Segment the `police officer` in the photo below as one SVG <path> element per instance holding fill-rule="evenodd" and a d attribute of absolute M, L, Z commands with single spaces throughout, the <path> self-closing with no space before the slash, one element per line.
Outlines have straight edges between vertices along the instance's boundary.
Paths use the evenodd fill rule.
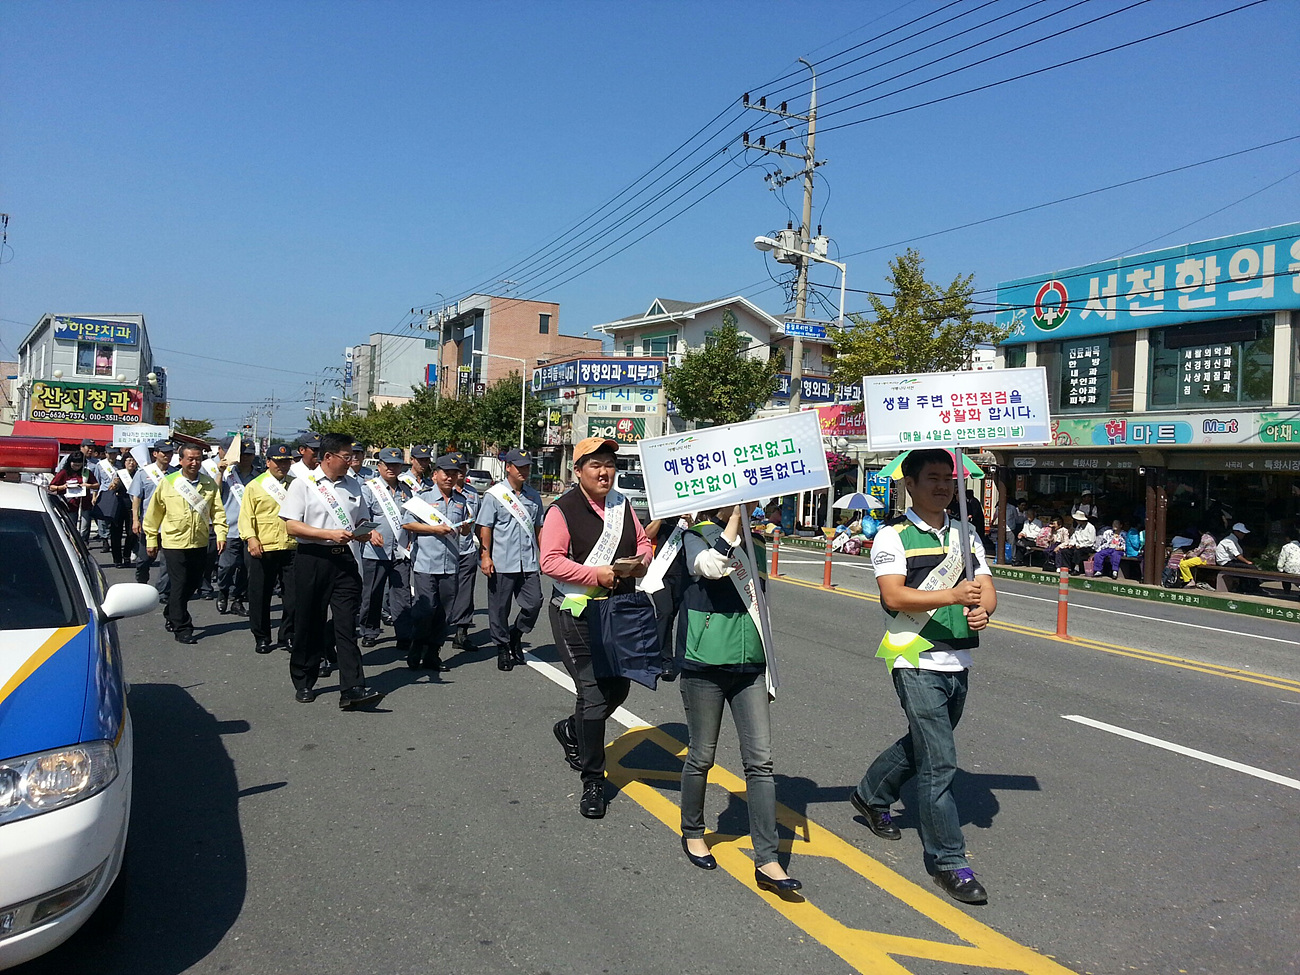
<path fill-rule="evenodd" d="M 401 526 L 411 517 L 402 507 L 412 496 L 411 489 L 398 479 L 406 467 L 402 449 L 389 447 L 379 451 L 378 476 L 366 482 L 362 488 L 371 520 L 375 522 L 383 539 L 383 546 L 366 545 L 363 550 L 363 588 L 361 616 L 362 647 L 373 647 L 380 634 L 381 612 L 386 600 L 391 608 L 398 652 L 405 656 L 410 652 L 412 636 L 410 576 L 411 568 L 412 538 Z"/>
<path fill-rule="evenodd" d="M 149 580 L 150 570 L 155 564 L 159 564 L 159 575 L 155 585 L 160 594 L 168 592 L 168 576 L 165 562 L 159 563 L 156 558 L 146 554 L 147 547 L 143 526 L 143 518 L 155 490 L 164 477 L 174 469 L 169 466 L 174 447 L 169 440 L 162 439 L 155 442 L 150 448 L 151 462 L 140 469 L 129 490 L 132 501 L 132 527 L 138 538 L 135 578 L 137 582 L 147 584 Z"/>
<path fill-rule="evenodd" d="M 313 433 L 304 438 L 299 445 L 301 456 L 290 468 L 289 474 L 296 479 L 306 479 L 314 477 L 319 468 L 320 459 L 321 439 L 320 435 Z"/>
<path fill-rule="evenodd" d="M 544 508 L 540 494 L 527 482 L 532 460 L 520 449 L 513 449 L 506 454 L 506 479 L 494 485 L 484 495 L 476 520 L 482 548 L 479 566 L 487 577 L 489 626 L 492 639 L 497 648 L 499 670 L 506 671 L 524 663 L 522 637 L 536 625 L 542 605 L 538 539 Z M 510 625 L 509 616 L 512 600 L 519 606 L 515 621 Z"/>
<path fill-rule="evenodd" d="M 186 644 L 196 643 L 193 621 L 186 604 L 196 591 L 207 568 L 209 534 L 215 533 L 217 552 L 223 550 L 228 529 L 216 482 L 201 470 L 204 448 L 187 444 L 180 450 L 180 469 L 164 477 L 154 492 L 143 521 L 147 555 L 152 558 L 162 549 L 171 581 L 166 612 L 168 621 L 177 641 Z"/>
<path fill-rule="evenodd" d="M 319 464 L 315 476 L 293 480 L 279 512 L 289 534 L 298 540 L 294 570 L 295 630 L 289 670 L 297 701 L 308 704 L 315 699 L 315 686 L 326 651 L 326 616 L 333 617 L 334 643 L 338 659 L 341 690 L 339 708 L 352 709 L 377 703 L 385 695 L 365 685 L 362 664 L 354 629 L 361 599 L 360 548 L 363 543 L 382 544 L 382 535 L 375 529 L 357 534 L 357 528 L 367 521 L 368 511 L 359 480 L 350 474 L 351 438 L 338 434 L 327 434 L 319 438 Z"/>
<path fill-rule="evenodd" d="M 222 501 L 230 530 L 218 563 L 217 582 L 218 595 L 217 608 L 219 613 L 224 614 L 228 611 L 237 615 L 248 616 L 245 600 L 247 589 L 247 571 L 245 563 L 245 546 L 239 530 L 241 506 L 248 485 L 255 477 L 254 464 L 255 446 L 251 440 L 245 441 L 241 437 L 240 456 L 236 465 L 224 469 L 220 485 Z"/>
<path fill-rule="evenodd" d="M 473 533 L 461 538 L 457 575 L 458 579 L 456 599 L 449 611 L 449 624 L 456 629 L 452 641 L 452 646 L 462 650 L 473 649 L 469 641 L 474 611 L 474 598 L 479 559 L 477 540 Z M 449 453 L 456 461 L 455 481 L 454 486 L 465 498 L 470 520 L 476 519 L 482 500 L 482 495 L 466 483 L 468 459 L 460 450 L 454 450 Z"/>
<path fill-rule="evenodd" d="M 417 538 L 413 565 L 414 617 L 415 633 L 407 658 L 408 668 L 445 670 L 440 655 L 448 620 L 448 614 L 456 599 L 461 541 L 472 531 L 472 523 L 464 496 L 454 489 L 456 462 L 452 455 L 442 455 L 435 463 L 434 488 L 417 495 L 431 510 L 427 518 L 409 517 L 403 527 Z"/>
<path fill-rule="evenodd" d="M 410 448 L 410 468 L 402 474 L 400 479 L 417 495 L 433 488 L 432 471 L 431 448 L 426 445 L 415 445 Z"/>
<path fill-rule="evenodd" d="M 267 454 L 267 471 L 252 480 L 245 489 L 239 513 L 239 534 L 244 543 L 248 582 L 250 628 L 255 641 L 255 652 L 267 655 L 278 646 L 288 647 L 292 645 L 294 627 L 293 568 L 297 541 L 289 535 L 280 511 L 292 479 L 288 474 L 293 455 L 285 444 L 271 446 Z M 270 614 L 272 595 L 278 581 L 282 588 L 282 614 L 278 642 L 272 642 Z"/>
<path fill-rule="evenodd" d="M 360 479 L 363 478 L 362 470 L 364 465 L 366 447 L 358 441 L 353 441 L 351 446 L 352 450 L 352 460 L 350 467 L 352 474 Z"/>

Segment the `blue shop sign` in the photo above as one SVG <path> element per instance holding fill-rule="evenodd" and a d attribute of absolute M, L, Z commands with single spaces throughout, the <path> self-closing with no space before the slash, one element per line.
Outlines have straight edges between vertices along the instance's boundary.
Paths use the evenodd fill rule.
<path fill-rule="evenodd" d="M 863 397 L 861 383 L 847 384 L 835 383 L 827 379 L 801 376 L 801 401 L 806 402 L 860 402 Z M 773 395 L 773 399 L 790 399 L 791 379 L 790 374 L 780 374 L 778 389 Z"/>
<path fill-rule="evenodd" d="M 138 341 L 138 324 L 130 322 L 89 318 L 55 317 L 53 321 L 53 334 L 55 339 L 129 345 L 136 345 Z"/>
<path fill-rule="evenodd" d="M 1012 330 L 1004 345 L 1096 335 L 1300 307 L 1300 222 L 1184 245 L 999 284 L 997 324 Z"/>
<path fill-rule="evenodd" d="M 566 386 L 617 386 L 621 385 L 658 386 L 663 382 L 664 360 L 640 357 L 621 358 L 578 359 L 539 367 L 534 370 L 532 376 L 532 386 L 535 391 Z"/>
<path fill-rule="evenodd" d="M 827 328 L 826 324 L 803 321 L 787 321 L 782 323 L 782 330 L 785 335 L 806 338 L 827 339 Z"/>

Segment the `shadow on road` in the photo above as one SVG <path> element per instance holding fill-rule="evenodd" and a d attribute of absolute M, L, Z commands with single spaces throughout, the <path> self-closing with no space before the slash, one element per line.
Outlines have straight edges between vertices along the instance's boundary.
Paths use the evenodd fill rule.
<path fill-rule="evenodd" d="M 246 891 L 246 860 L 238 813 L 239 786 L 221 736 L 248 731 L 247 721 L 219 722 L 179 686 L 159 684 L 135 684 L 128 698 L 134 724 L 135 755 L 126 911 L 118 930 L 108 937 L 92 936 L 85 928 L 54 952 L 12 971 L 18 975 L 171 975 L 186 971 L 212 951 L 239 917 Z M 279 788 L 283 783 L 271 783 L 246 790 L 246 794 Z"/>

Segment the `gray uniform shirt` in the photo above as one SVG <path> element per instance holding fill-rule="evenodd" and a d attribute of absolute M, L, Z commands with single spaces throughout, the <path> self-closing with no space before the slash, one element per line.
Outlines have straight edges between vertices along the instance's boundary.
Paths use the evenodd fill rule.
<path fill-rule="evenodd" d="M 246 489 L 248 484 L 258 476 L 258 472 L 251 466 L 246 474 L 235 468 L 229 468 L 220 482 L 220 494 L 225 511 L 229 528 L 228 541 L 239 539 L 238 523 L 242 500 L 242 494 L 237 496 L 231 477 L 232 473 L 237 474 L 242 485 Z"/>
<path fill-rule="evenodd" d="M 434 535 L 415 535 L 416 542 L 413 563 L 414 571 L 424 574 L 437 575 L 456 574 L 460 556 L 461 538 L 456 534 Z M 453 491 L 449 498 L 444 498 L 440 489 L 436 487 L 420 494 L 420 498 L 428 503 L 452 524 L 459 524 L 469 517 L 468 507 L 464 496 L 458 491 Z M 416 522 L 413 514 L 406 523 Z"/>
<path fill-rule="evenodd" d="M 545 509 L 540 494 L 526 482 L 518 492 L 510 491 L 530 517 L 532 530 L 525 529 L 518 518 L 491 492 L 483 494 L 476 521 L 477 527 L 486 527 L 492 529 L 492 548 L 490 554 L 496 571 L 507 573 L 539 572 L 539 548 L 536 531 L 541 525 Z"/>
<path fill-rule="evenodd" d="M 402 537 L 402 541 L 407 543 L 411 541 L 400 529 L 401 524 L 409 523 L 413 516 L 403 509 L 403 504 L 412 497 L 412 492 L 405 483 L 398 481 L 395 489 L 389 489 L 386 483 L 380 478 L 375 478 L 363 484 L 363 496 L 369 507 L 369 519 L 376 522 L 384 540 L 382 550 L 368 543 L 363 550 L 363 558 L 378 561 L 395 561 L 400 557 L 396 536 L 378 499 L 378 492 L 384 491 L 389 493 L 398 511 L 398 530 Z"/>
<path fill-rule="evenodd" d="M 131 498 L 141 498 L 140 511 L 140 517 L 142 522 L 152 496 L 156 489 L 156 485 L 143 468 L 140 468 L 135 476 L 131 487 L 128 492 Z M 169 467 L 161 471 L 164 476 L 177 469 Z"/>
<path fill-rule="evenodd" d="M 476 490 L 466 485 L 460 492 L 465 499 L 469 518 L 476 519 L 484 496 Z M 471 553 L 475 551 L 475 532 L 471 533 L 460 540 L 460 551 L 462 555 Z"/>

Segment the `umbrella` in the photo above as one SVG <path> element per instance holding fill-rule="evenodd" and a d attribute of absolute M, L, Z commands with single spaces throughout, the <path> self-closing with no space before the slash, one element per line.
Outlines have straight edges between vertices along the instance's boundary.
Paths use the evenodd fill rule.
<path fill-rule="evenodd" d="M 875 510 L 884 509 L 884 504 L 878 498 L 860 493 L 851 493 L 841 497 L 834 502 L 833 507 L 840 509 Z"/>
<path fill-rule="evenodd" d="M 901 467 L 910 451 L 903 451 L 879 472 L 896 480 L 902 479 Z M 985 477 L 984 473 L 967 454 L 963 453 L 963 460 L 968 476 L 978 480 Z"/>

